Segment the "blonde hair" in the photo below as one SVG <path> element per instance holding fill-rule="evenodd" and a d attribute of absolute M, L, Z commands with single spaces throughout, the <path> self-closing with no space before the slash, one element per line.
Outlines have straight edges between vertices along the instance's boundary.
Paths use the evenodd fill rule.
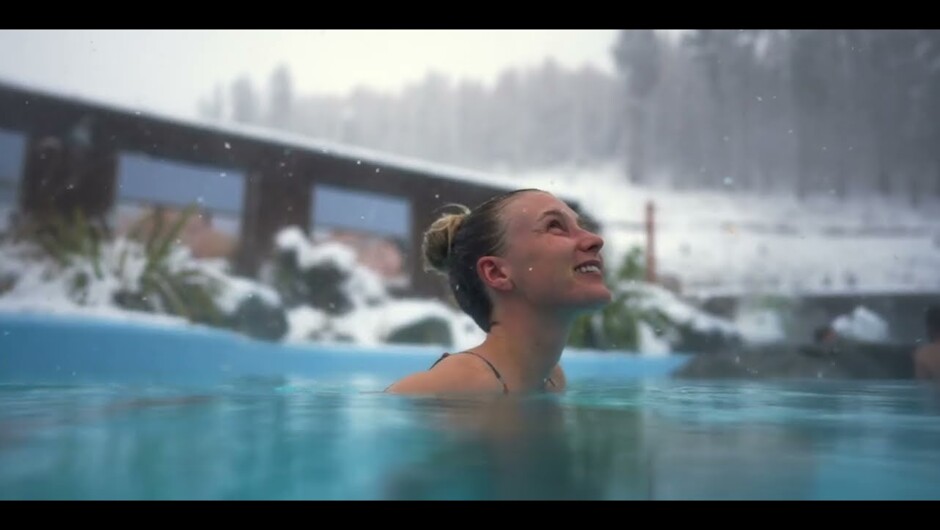
<path fill-rule="evenodd" d="M 459 213 L 447 213 L 436 219 L 425 232 L 422 247 L 426 268 L 445 275 L 457 303 L 475 322 L 483 331 L 490 332 L 492 305 L 485 287 L 476 270 L 476 263 L 483 256 L 502 255 L 505 247 L 505 227 L 500 214 L 506 202 L 521 192 L 541 190 L 523 189 L 505 193 L 489 199 L 472 210 L 460 204 L 448 204 L 459 209 Z"/>
<path fill-rule="evenodd" d="M 461 211 L 457 213 L 448 213 L 435 220 L 424 234 L 422 248 L 426 271 L 435 271 L 443 275 L 448 275 L 450 269 L 453 244 L 457 231 L 471 211 L 468 207 L 460 204 L 449 204 L 444 207 L 455 207 Z"/>

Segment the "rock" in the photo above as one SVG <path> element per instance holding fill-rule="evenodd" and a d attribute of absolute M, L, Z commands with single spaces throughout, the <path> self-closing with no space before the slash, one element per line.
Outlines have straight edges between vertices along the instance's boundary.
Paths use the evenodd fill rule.
<path fill-rule="evenodd" d="M 815 378 L 838 379 L 911 379 L 914 375 L 912 356 L 914 345 L 886 343 L 856 343 L 844 341 L 828 347 L 781 345 L 748 348 L 741 351 L 698 355 L 673 375 L 679 378 Z"/>
<path fill-rule="evenodd" d="M 281 252 L 276 258 L 274 287 L 288 306 L 308 305 L 333 315 L 341 315 L 353 310 L 353 304 L 349 297 L 341 288 L 349 277 L 349 271 L 344 270 L 329 262 L 302 269 L 298 266 L 296 251 Z"/>
<path fill-rule="evenodd" d="M 679 338 L 672 345 L 673 350 L 679 352 L 693 352 L 707 354 L 722 352 L 738 351 L 742 346 L 740 335 L 724 332 L 720 329 L 698 330 L 687 324 L 682 323 L 673 325 Z"/>
<path fill-rule="evenodd" d="M 279 306 L 271 305 L 258 296 L 248 296 L 239 304 L 234 313 L 226 318 L 225 326 L 233 330 L 255 338 L 267 340 L 280 340 L 288 332 L 288 324 L 285 310 Z"/>
<path fill-rule="evenodd" d="M 436 317 L 427 317 L 396 329 L 390 333 L 386 340 L 389 343 L 420 344 L 436 344 L 449 345 L 453 343 L 449 321 Z"/>

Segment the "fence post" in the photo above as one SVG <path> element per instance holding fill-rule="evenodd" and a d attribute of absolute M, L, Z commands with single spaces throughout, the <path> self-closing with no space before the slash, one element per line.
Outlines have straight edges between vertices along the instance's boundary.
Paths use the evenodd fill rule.
<path fill-rule="evenodd" d="M 646 281 L 649 283 L 656 283 L 655 237 L 655 206 L 652 200 L 646 202 L 646 214 L 645 218 L 646 232 Z"/>

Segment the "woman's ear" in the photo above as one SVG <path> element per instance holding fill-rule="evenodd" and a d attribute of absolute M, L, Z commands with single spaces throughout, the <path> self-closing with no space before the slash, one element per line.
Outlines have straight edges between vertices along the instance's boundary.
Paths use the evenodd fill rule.
<path fill-rule="evenodd" d="M 510 270 L 508 264 L 501 258 L 493 256 L 484 256 L 477 261 L 477 271 L 484 284 L 489 287 L 499 291 L 507 291 L 512 289 L 513 285 L 510 275 Z"/>

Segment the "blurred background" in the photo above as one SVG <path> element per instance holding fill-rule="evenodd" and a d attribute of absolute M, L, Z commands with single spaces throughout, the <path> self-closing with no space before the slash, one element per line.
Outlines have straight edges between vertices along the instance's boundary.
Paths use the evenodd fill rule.
<path fill-rule="evenodd" d="M 442 281 L 422 271 L 419 236 L 447 202 L 474 205 L 502 190 L 534 186 L 557 194 L 600 225 L 616 303 L 578 324 L 572 346 L 655 355 L 803 346 L 825 349 L 831 337 L 856 345 L 892 347 L 902 357 L 924 339 L 923 312 L 940 299 L 940 36 L 937 30 L 764 30 L 78 31 L 0 31 L 0 129 L 0 311 L 69 313 L 218 326 L 267 340 L 470 345 L 483 336 L 454 306 Z"/>

